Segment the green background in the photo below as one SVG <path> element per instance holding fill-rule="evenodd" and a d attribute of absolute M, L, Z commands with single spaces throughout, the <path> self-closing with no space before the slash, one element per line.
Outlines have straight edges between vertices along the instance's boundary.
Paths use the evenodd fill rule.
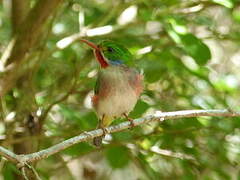
<path fill-rule="evenodd" d="M 70 0 L 62 2 L 48 18 L 42 29 L 42 34 L 35 44 L 28 51 L 28 61 L 24 61 L 23 72 L 19 77 L 16 84 L 1 98 L 0 107 L 0 144 L 17 153 L 25 153 L 34 152 L 43 149 L 86 131 L 95 129 L 98 121 L 96 116 L 90 105 L 90 98 L 96 79 L 96 72 L 99 68 L 91 50 L 77 39 L 70 44 L 66 44 L 66 38 L 81 37 L 97 43 L 105 39 L 110 39 L 121 43 L 132 52 L 136 66 L 144 71 L 145 81 L 145 89 L 133 112 L 129 116 L 136 118 L 152 114 L 157 110 L 162 111 L 172 111 L 192 109 L 225 109 L 240 110 L 239 102 L 240 72 L 240 4 L 238 0 L 188 0 Z M 113 134 L 107 138 L 107 142 L 99 150 L 92 146 L 90 142 L 80 143 L 46 159 L 40 161 L 34 166 L 42 179 L 115 179 L 138 180 L 153 179 L 180 179 L 184 180 L 201 179 L 207 180 L 240 179 L 240 118 L 214 117 L 198 117 L 185 119 L 167 120 L 162 123 L 154 122 Z M 17 32 L 14 33 L 13 22 L 8 0 L 4 0 L 0 5 L 0 54 L 2 55 L 8 44 Z M 15 179 L 19 172 L 13 164 L 0 160 L 0 176 L 7 180 Z M 105 27 L 100 34 L 93 34 L 96 27 Z M 29 0 L 31 8 L 35 6 L 38 0 Z M 43 128 L 39 131 L 37 124 L 41 121 Z M 125 119 L 117 119 L 114 124 L 121 123 Z M 67 46 L 62 49 L 60 42 Z M 127 18 L 122 16 L 127 13 Z"/>

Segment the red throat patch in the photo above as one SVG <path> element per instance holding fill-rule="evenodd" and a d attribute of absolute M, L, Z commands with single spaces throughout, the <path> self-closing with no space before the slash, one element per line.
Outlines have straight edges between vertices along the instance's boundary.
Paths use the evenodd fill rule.
<path fill-rule="evenodd" d="M 105 59 L 101 53 L 101 51 L 95 49 L 94 52 L 96 58 L 100 64 L 102 68 L 104 68 L 108 67 L 108 64 Z"/>

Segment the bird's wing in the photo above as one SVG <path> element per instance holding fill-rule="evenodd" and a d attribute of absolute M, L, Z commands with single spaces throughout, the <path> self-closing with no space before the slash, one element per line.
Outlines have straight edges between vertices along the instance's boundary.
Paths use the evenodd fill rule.
<path fill-rule="evenodd" d="M 100 77 L 99 75 L 96 81 L 95 88 L 94 86 L 94 91 L 95 95 L 99 94 L 100 84 Z"/>

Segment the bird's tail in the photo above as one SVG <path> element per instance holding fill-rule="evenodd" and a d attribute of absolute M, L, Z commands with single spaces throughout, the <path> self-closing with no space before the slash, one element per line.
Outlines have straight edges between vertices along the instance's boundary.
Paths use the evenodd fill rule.
<path fill-rule="evenodd" d="M 93 144 L 97 147 L 100 147 L 102 144 L 102 139 L 105 137 L 103 136 L 98 136 L 97 138 L 96 136 L 93 140 Z"/>
<path fill-rule="evenodd" d="M 104 116 L 99 122 L 98 128 L 105 128 L 109 126 L 112 122 L 114 118 L 109 116 Z M 93 143 L 96 147 L 100 147 L 102 145 L 102 141 L 105 136 L 105 134 L 104 134 L 101 136 L 96 137 L 93 139 Z"/>

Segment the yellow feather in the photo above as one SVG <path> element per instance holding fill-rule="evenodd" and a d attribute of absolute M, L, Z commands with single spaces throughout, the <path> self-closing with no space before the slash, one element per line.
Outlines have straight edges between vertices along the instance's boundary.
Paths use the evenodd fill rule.
<path fill-rule="evenodd" d="M 106 114 L 103 119 L 99 121 L 103 121 L 99 123 L 101 123 L 100 128 L 102 124 L 102 127 L 107 127 L 111 124 L 114 119 L 114 118 L 110 116 L 106 116 Z"/>

